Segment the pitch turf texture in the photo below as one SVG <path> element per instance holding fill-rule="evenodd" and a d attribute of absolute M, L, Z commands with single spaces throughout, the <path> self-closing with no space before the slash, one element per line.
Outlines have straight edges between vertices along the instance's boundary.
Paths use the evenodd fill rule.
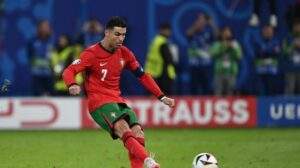
<path fill-rule="evenodd" d="M 146 130 L 147 144 L 148 149 L 156 154 L 155 158 L 160 162 L 162 168 L 191 168 L 191 164 L 194 156 L 198 153 L 203 152 L 211 152 L 217 157 L 221 168 L 300 168 L 300 128 L 290 128 L 288 129 L 165 129 L 161 130 L 149 129 Z M 127 158 L 127 154 L 122 144 L 118 141 L 112 141 L 108 135 L 103 131 L 95 131 L 0 131 L 0 167 L 3 168 L 130 168 Z"/>

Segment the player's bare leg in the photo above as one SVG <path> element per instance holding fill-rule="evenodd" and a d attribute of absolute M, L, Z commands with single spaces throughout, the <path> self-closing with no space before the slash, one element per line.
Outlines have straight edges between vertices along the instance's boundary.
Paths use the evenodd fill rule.
<path fill-rule="evenodd" d="M 140 125 L 133 125 L 135 126 L 131 127 L 131 129 L 136 138 L 139 143 L 145 147 L 145 142 L 144 133 Z"/>
<path fill-rule="evenodd" d="M 117 121 L 114 125 L 115 134 L 119 136 L 122 140 L 125 146 L 130 154 L 144 162 L 147 167 L 148 168 L 159 168 L 159 165 L 151 158 L 149 156 L 144 147 L 144 146 L 139 143 L 131 129 L 129 127 L 127 123 L 124 119 L 120 119 L 122 120 Z"/>

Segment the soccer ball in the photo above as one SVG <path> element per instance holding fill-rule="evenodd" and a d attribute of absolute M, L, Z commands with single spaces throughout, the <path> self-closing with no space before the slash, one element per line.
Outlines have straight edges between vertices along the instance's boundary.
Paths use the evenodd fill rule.
<path fill-rule="evenodd" d="M 208 153 L 201 153 L 197 155 L 196 155 L 193 161 L 193 167 L 191 168 L 218 168 L 218 163 L 216 159 L 212 154 Z"/>

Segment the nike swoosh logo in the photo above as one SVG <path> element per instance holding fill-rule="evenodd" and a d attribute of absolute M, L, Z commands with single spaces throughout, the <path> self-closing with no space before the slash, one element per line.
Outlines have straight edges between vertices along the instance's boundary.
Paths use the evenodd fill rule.
<path fill-rule="evenodd" d="M 101 67 L 106 65 L 108 63 L 106 62 L 98 64 L 101 66 Z"/>

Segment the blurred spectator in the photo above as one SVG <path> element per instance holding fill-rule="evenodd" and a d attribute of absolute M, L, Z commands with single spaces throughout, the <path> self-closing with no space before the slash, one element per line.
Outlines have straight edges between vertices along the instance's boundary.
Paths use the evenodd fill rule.
<path fill-rule="evenodd" d="M 174 62 L 168 39 L 171 35 L 172 31 L 170 26 L 168 23 L 164 23 L 159 26 L 159 32 L 154 38 L 151 43 L 149 47 L 145 65 L 145 71 L 151 74 L 158 84 L 159 86 L 165 94 L 173 94 L 173 90 L 174 82 L 176 75 L 175 69 Z"/>
<path fill-rule="evenodd" d="M 5 32 L 4 28 L 5 30 L 4 22 L 5 18 L 4 13 L 4 1 L 2 0 L 0 0 L 0 51 L 4 50 L 3 42 L 4 40 Z"/>
<path fill-rule="evenodd" d="M 53 44 L 52 31 L 49 23 L 47 20 L 43 20 L 38 23 L 37 28 L 37 35 L 29 42 L 28 47 L 28 55 L 31 62 L 31 68 L 33 87 L 33 92 L 35 96 L 46 95 L 52 94 L 53 92 L 53 86 L 52 73 L 50 65 L 50 56 L 54 43 Z"/>
<path fill-rule="evenodd" d="M 254 10 L 252 15 L 251 16 L 249 23 L 252 26 L 258 26 L 260 22 L 260 11 L 262 4 L 264 0 L 254 0 Z M 275 27 L 276 27 L 278 23 L 276 13 L 276 0 L 266 0 L 268 3 L 270 11 L 270 17 L 269 24 Z"/>
<path fill-rule="evenodd" d="M 290 5 L 289 6 L 286 11 L 286 22 L 290 31 L 292 30 L 293 24 L 293 23 L 298 22 L 300 22 L 300 1 L 299 0 L 295 1 Z"/>
<path fill-rule="evenodd" d="M 189 68 L 191 80 L 190 81 L 190 89 L 191 89 L 190 93 L 193 95 L 206 95 L 211 94 L 211 85 L 210 81 L 212 80 L 212 58 L 208 50 L 211 45 L 214 41 L 216 36 L 216 32 L 217 30 L 210 17 L 202 13 L 200 13 L 194 23 L 190 26 L 186 32 L 187 37 L 189 41 L 188 53 L 189 61 Z"/>
<path fill-rule="evenodd" d="M 285 65 L 284 67 L 285 73 L 285 94 L 288 95 L 300 94 L 300 22 L 296 22 L 293 26 L 293 30 L 289 37 L 286 38 L 283 43 L 283 53 Z"/>
<path fill-rule="evenodd" d="M 55 49 L 52 51 L 51 56 L 51 67 L 53 72 L 54 84 L 54 95 L 60 96 L 69 95 L 68 89 L 67 88 L 63 80 L 62 79 L 61 75 L 64 69 L 76 59 L 77 57 L 76 53 L 73 46 L 71 44 L 70 38 L 66 35 L 60 35 L 57 42 Z M 82 78 L 81 75 L 77 75 L 77 82 L 80 83 L 82 82 Z"/>
<path fill-rule="evenodd" d="M 220 39 L 214 43 L 210 50 L 211 54 L 213 57 L 215 61 L 214 62 L 214 90 L 216 95 L 220 95 L 224 96 L 233 95 L 235 88 L 236 80 L 239 68 L 239 61 L 242 57 L 242 53 L 240 45 L 237 40 L 234 39 L 232 32 L 230 28 L 231 27 L 225 27 L 221 30 L 220 35 Z"/>
<path fill-rule="evenodd" d="M 99 41 L 103 36 L 103 30 L 104 32 L 103 26 L 98 20 L 93 18 L 93 19 L 88 20 L 86 23 L 84 23 L 82 32 L 79 36 L 77 40 L 77 44 L 78 43 L 84 48 L 89 46 L 95 43 L 99 42 Z"/>
<path fill-rule="evenodd" d="M 275 95 L 278 90 L 278 88 L 276 84 L 278 83 L 278 70 L 278 62 L 280 51 L 280 41 L 274 37 L 274 28 L 270 25 L 265 25 L 262 29 L 261 34 L 258 39 L 254 42 L 255 64 L 256 68 L 256 72 L 258 76 L 259 80 L 258 82 L 259 86 L 257 87 L 258 89 L 258 94 L 263 95 Z"/>

